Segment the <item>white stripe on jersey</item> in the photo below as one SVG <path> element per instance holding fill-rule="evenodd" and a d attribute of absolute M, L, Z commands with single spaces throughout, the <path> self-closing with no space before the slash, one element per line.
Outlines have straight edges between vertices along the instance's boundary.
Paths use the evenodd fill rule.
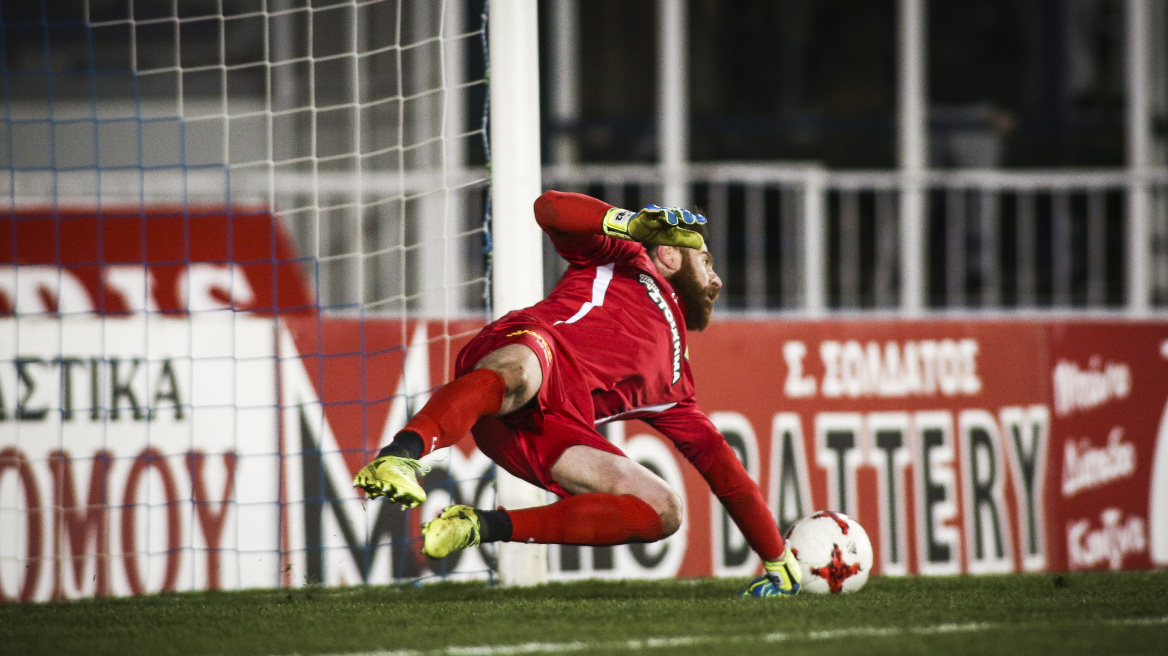
<path fill-rule="evenodd" d="M 635 414 L 656 414 L 669 409 L 677 405 L 677 401 L 668 403 L 637 408 L 599 419 L 595 420 L 593 424 L 598 425 L 615 420 L 628 417 Z"/>
<path fill-rule="evenodd" d="M 572 317 L 565 321 L 558 321 L 554 324 L 566 323 L 571 324 L 576 322 L 585 316 L 594 307 L 602 306 L 609 284 L 612 280 L 615 262 L 609 264 L 598 266 L 596 270 L 596 277 L 593 282 L 591 301 L 585 302 L 577 312 Z"/>

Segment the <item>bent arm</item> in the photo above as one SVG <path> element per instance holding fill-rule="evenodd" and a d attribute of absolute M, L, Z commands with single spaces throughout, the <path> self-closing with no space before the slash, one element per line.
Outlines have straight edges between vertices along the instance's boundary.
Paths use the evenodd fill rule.
<path fill-rule="evenodd" d="M 772 561 L 781 558 L 785 545 L 774 516 L 767 505 L 760 488 L 745 469 L 734 451 L 704 413 L 689 399 L 660 414 L 645 420 L 674 443 L 682 454 L 695 466 L 729 514 L 752 548 L 763 560 Z"/>
<path fill-rule="evenodd" d="M 537 222 L 546 233 L 554 238 L 561 237 L 598 235 L 602 234 L 602 223 L 605 213 L 614 206 L 600 200 L 581 194 L 551 190 L 542 194 L 536 201 L 534 207 Z"/>
<path fill-rule="evenodd" d="M 593 197 L 576 193 L 551 190 L 545 192 L 535 201 L 534 211 L 537 222 L 550 238 L 558 253 L 570 262 L 581 264 L 629 259 L 642 250 L 642 246 L 633 242 L 614 239 L 604 235 L 602 227 L 605 214 L 614 206 Z"/>

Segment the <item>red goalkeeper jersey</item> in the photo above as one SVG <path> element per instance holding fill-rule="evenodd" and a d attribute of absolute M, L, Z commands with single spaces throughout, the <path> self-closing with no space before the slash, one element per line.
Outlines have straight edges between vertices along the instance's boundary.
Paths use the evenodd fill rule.
<path fill-rule="evenodd" d="M 569 268 L 547 298 L 524 312 L 540 319 L 556 333 L 560 347 L 569 350 L 584 384 L 591 390 L 597 421 L 657 413 L 694 395 L 693 377 L 687 360 L 684 315 L 671 284 L 658 273 L 641 244 L 590 234 L 588 239 L 566 240 L 552 237 L 558 251 L 569 263 Z"/>
<path fill-rule="evenodd" d="M 557 347 L 574 365 L 579 384 L 591 390 L 596 424 L 613 419 L 641 418 L 666 436 L 706 479 L 756 552 L 769 561 L 781 557 L 784 542 L 759 490 L 715 426 L 694 402 L 695 384 L 687 356 L 687 339 L 683 309 L 671 283 L 660 275 L 641 244 L 600 235 L 603 215 L 611 206 L 587 196 L 549 191 L 536 204 L 537 219 L 569 267 L 546 300 L 520 312 L 535 319 L 555 333 Z"/>

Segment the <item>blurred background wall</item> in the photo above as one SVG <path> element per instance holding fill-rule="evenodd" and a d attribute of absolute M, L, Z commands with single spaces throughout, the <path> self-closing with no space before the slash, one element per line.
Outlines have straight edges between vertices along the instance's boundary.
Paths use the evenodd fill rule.
<path fill-rule="evenodd" d="M 834 168 L 884 168 L 896 166 L 897 3 L 893 0 L 695 0 L 688 3 L 688 38 L 691 157 L 695 160 L 814 160 Z M 929 107 L 930 163 L 935 166 L 1070 167 L 1123 166 L 1125 143 L 1125 40 L 1123 0 L 931 0 L 926 3 L 927 86 Z M 548 120 L 545 126 L 550 136 L 567 135 L 579 142 L 579 159 L 589 162 L 653 161 L 655 157 L 657 1 L 591 0 L 575 3 L 580 54 L 579 115 L 575 120 Z M 1152 56 L 1158 156 L 1163 158 L 1166 65 L 1165 5 L 1152 2 Z M 558 86 L 550 67 L 553 44 L 569 26 L 556 24 L 550 1 L 542 3 L 545 98 Z"/>
<path fill-rule="evenodd" d="M 1168 5 L 1141 0 L 539 0 L 544 184 L 597 194 L 615 204 L 688 203 L 722 219 L 716 254 L 726 273 L 725 309 L 819 311 L 826 309 L 1095 308 L 1147 313 L 1168 307 L 1168 181 L 1165 140 L 1168 99 Z M 405 291 L 388 309 L 426 305 L 396 260 L 369 271 L 370 293 L 353 293 L 353 264 L 339 255 L 370 247 L 412 250 L 378 232 L 392 222 L 411 238 L 424 232 L 406 218 L 435 212 L 411 201 L 388 209 L 360 199 L 346 212 L 347 201 L 296 198 L 295 174 L 312 174 L 319 188 L 339 190 L 354 175 L 429 171 L 439 164 L 467 171 L 484 165 L 482 0 L 354 3 L 331 0 L 6 0 L 1 10 L 6 130 L 0 130 L 0 159 L 12 173 L 8 188 L 20 202 L 111 194 L 119 171 L 130 176 L 120 194 L 129 199 L 173 196 L 177 182 L 150 182 L 180 169 L 184 196 L 277 205 L 307 255 L 325 258 L 318 272 L 325 305 L 364 303 Z M 481 185 L 469 184 L 456 210 L 468 232 L 481 220 L 485 199 Z M 458 246 L 471 276 L 481 275 L 481 237 Z M 920 90 L 905 95 L 906 60 L 917 62 Z M 903 193 L 909 170 L 919 177 L 919 203 Z M 97 170 L 103 179 L 61 186 L 61 179 Z M 482 305 L 478 293 L 460 293 L 454 303 L 472 310 Z M 917 46 L 906 35 L 906 11 L 917 11 Z M 452 21 L 443 39 L 425 39 L 441 21 Z M 559 264 L 548 256 L 546 283 L 554 282 Z M 383 181 L 350 193 L 375 193 L 392 185 Z M 349 65 L 348 52 L 366 52 L 359 69 Z M 52 173 L 40 187 L 25 173 Z M 442 88 L 453 70 L 461 87 Z"/>

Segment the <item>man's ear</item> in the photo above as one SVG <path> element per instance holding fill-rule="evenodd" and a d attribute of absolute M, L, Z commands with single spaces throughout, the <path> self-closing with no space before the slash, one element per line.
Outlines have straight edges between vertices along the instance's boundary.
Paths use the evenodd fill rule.
<path fill-rule="evenodd" d="M 682 254 L 680 248 L 674 246 L 662 245 L 658 245 L 655 250 L 654 257 L 655 263 L 662 276 L 667 278 L 680 269 L 682 264 L 681 262 Z"/>

